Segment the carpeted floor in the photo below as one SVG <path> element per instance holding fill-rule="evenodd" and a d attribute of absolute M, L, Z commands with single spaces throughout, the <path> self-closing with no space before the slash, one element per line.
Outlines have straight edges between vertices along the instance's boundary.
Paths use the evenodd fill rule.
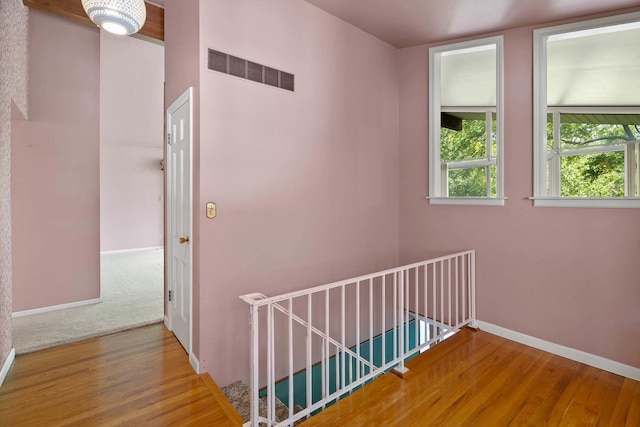
<path fill-rule="evenodd" d="M 121 253 L 101 254 L 102 303 L 97 304 L 14 318 L 13 323 L 13 343 L 17 354 L 22 354 L 102 335 L 162 321 L 164 309 L 164 249 L 147 250 Z"/>
<path fill-rule="evenodd" d="M 222 388 L 223 393 L 245 421 L 250 421 L 250 387 L 241 381 L 238 381 Z M 275 408 L 276 422 L 282 421 L 288 418 L 289 414 L 288 408 L 277 396 L 275 399 Z M 259 412 L 260 416 L 267 417 L 267 398 L 264 396 L 259 399 Z M 294 408 L 295 413 L 299 412 L 302 408 L 296 405 Z M 301 421 L 295 423 L 296 425 L 301 423 Z"/>

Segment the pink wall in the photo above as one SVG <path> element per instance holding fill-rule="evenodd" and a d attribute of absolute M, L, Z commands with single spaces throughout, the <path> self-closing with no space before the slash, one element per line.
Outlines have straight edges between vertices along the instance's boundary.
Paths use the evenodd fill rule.
<path fill-rule="evenodd" d="M 164 135 L 163 111 L 164 103 L 164 46 L 131 37 L 119 37 L 101 30 L 100 38 L 100 251 L 107 251 L 162 246 L 164 225 L 163 174 L 159 165 L 163 157 Z"/>
<path fill-rule="evenodd" d="M 164 46 L 132 37 L 123 37 L 100 31 L 100 137 L 101 143 L 142 146 L 162 148 L 164 144 L 163 113 L 164 93 Z"/>
<path fill-rule="evenodd" d="M 402 264 L 468 248 L 477 248 L 478 319 L 529 335 L 634 366 L 640 368 L 640 336 L 638 254 L 640 247 L 639 213 L 632 209 L 582 209 L 534 208 L 529 200 L 533 189 L 532 66 L 532 27 L 505 31 L 505 191 L 508 198 L 505 207 L 433 206 L 425 198 L 428 193 L 428 46 L 402 49 L 400 53 L 400 251 Z"/>
<path fill-rule="evenodd" d="M 398 246 L 398 78 L 396 49 L 304 2 L 275 1 L 200 2 L 201 137 L 199 158 L 200 184 L 196 216 L 200 217 L 199 250 L 200 311 L 199 362 L 222 385 L 248 377 L 249 360 L 248 309 L 237 297 L 253 291 L 273 295 L 397 265 Z M 296 89 L 293 93 L 206 70 L 206 48 L 213 48 L 296 74 Z M 204 218 L 204 204 L 208 201 L 218 202 L 218 217 L 212 221 Z"/>
<path fill-rule="evenodd" d="M 28 16 L 27 9 L 20 0 L 3 0 L 0 4 L 0 367 L 4 366 L 12 348 L 12 258 L 11 178 L 10 174 L 11 164 L 12 119 L 24 119 L 28 114 L 27 60 Z"/>
<path fill-rule="evenodd" d="M 110 144 L 100 144 L 100 251 L 108 251 L 163 246 L 164 217 L 163 176 L 160 163 L 163 157 L 163 148 Z"/>
<path fill-rule="evenodd" d="M 13 312 L 90 299 L 99 298 L 99 146 L 99 33 L 96 29 L 36 11 L 30 11 L 29 40 L 30 45 L 29 62 L 30 121 L 15 121 L 11 169 L 12 175 L 13 288 Z"/>

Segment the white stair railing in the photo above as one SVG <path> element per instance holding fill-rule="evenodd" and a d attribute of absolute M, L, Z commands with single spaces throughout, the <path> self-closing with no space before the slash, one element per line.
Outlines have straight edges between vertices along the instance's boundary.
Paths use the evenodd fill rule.
<path fill-rule="evenodd" d="M 240 296 L 250 307 L 251 343 L 251 420 L 244 425 L 289 426 L 313 414 L 391 369 L 401 376 L 406 370 L 405 361 L 467 325 L 475 326 L 475 250 L 455 254 L 269 298 L 259 293 Z M 276 392 L 289 409 L 286 420 L 276 418 Z M 259 414 L 260 395 L 266 395 L 267 414 Z M 298 404 L 303 410 L 293 411 Z"/>

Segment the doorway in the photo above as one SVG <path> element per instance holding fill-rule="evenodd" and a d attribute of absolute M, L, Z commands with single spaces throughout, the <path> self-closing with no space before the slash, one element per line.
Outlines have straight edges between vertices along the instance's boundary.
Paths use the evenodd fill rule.
<path fill-rule="evenodd" d="M 137 302 L 129 315 L 133 324 L 162 321 L 164 316 L 164 198 L 163 194 L 164 46 L 136 38 L 117 36 L 101 30 L 100 37 L 100 289 L 103 302 L 118 296 L 126 295 Z"/>

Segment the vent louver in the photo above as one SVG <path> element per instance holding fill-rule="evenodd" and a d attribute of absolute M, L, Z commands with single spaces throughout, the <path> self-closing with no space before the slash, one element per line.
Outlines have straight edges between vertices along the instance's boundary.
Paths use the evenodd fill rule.
<path fill-rule="evenodd" d="M 208 53 L 208 69 L 227 74 L 287 90 L 294 92 L 295 83 L 295 75 L 244 59 L 215 50 L 209 48 Z"/>

